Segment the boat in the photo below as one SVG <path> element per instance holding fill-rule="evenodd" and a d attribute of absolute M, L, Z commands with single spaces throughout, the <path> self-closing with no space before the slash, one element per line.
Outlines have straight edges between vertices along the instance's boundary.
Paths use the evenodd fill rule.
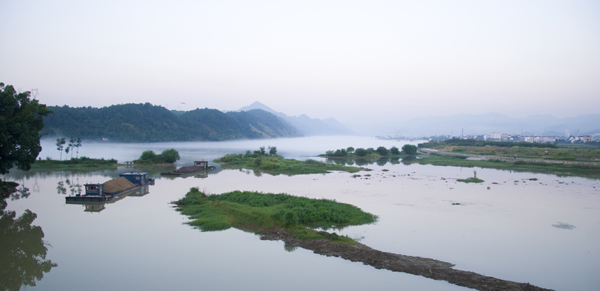
<path fill-rule="evenodd" d="M 65 197 L 66 203 L 73 204 L 80 204 L 88 202 L 105 202 L 118 199 L 122 196 L 129 194 L 136 188 L 154 184 L 154 179 L 150 179 L 147 172 L 129 172 L 121 174 L 119 178 L 112 179 L 101 184 L 97 183 L 91 183 L 85 184 L 85 195 L 78 194 Z"/>
<path fill-rule="evenodd" d="M 193 166 L 185 166 L 173 171 L 162 173 L 160 174 L 162 175 L 183 176 L 189 176 L 194 173 L 196 172 L 203 171 L 209 171 L 215 169 L 215 167 L 213 166 L 209 166 L 207 161 L 195 161 Z"/>

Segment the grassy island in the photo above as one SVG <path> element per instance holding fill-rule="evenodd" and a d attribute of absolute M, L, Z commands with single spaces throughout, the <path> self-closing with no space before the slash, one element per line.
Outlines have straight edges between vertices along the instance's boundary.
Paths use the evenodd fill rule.
<path fill-rule="evenodd" d="M 217 195 L 207 195 L 196 188 L 192 188 L 184 197 L 175 203 L 183 214 L 190 216 L 192 220 L 189 224 L 204 231 L 215 231 L 227 229 L 233 227 L 246 231 L 259 233 L 276 228 L 282 228 L 295 237 L 301 239 L 324 239 L 351 244 L 356 243 L 352 239 L 332 233 L 314 230 L 318 228 L 341 228 L 352 225 L 359 225 L 372 223 L 377 220 L 377 216 L 364 212 L 357 207 L 327 199 L 312 199 L 284 194 L 278 194 L 234 191 Z"/>
<path fill-rule="evenodd" d="M 370 170 L 365 168 L 344 166 L 325 163 L 310 159 L 305 161 L 301 161 L 293 159 L 288 159 L 276 154 L 276 150 L 271 149 L 268 154 L 263 147 L 253 153 L 249 151 L 244 154 L 229 154 L 215 160 L 215 162 L 220 162 L 223 169 L 240 169 L 242 168 L 254 170 L 255 174 L 266 173 L 273 175 L 277 175 L 281 174 L 288 175 L 327 173 L 331 171 L 344 171 L 354 173 L 363 170 Z"/>

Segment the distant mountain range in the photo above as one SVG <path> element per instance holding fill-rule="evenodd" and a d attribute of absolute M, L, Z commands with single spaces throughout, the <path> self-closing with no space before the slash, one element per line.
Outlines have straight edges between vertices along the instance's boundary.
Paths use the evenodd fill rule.
<path fill-rule="evenodd" d="M 472 135 L 489 134 L 496 132 L 512 134 L 560 136 L 564 136 L 567 131 L 572 135 L 587 135 L 600 134 L 600 114 L 582 115 L 574 117 L 563 118 L 559 118 L 549 115 L 534 115 L 523 118 L 516 118 L 501 114 L 495 113 L 489 113 L 480 115 L 464 114 L 442 117 L 434 117 L 418 118 L 405 122 L 395 124 L 391 127 L 387 126 L 388 129 L 386 134 L 395 134 L 407 136 L 416 136 L 449 135 L 460 136 L 463 131 L 465 135 Z"/>
<path fill-rule="evenodd" d="M 44 127 L 41 133 L 48 136 L 79 137 L 83 139 L 100 140 L 107 139 L 112 141 L 127 142 L 204 141 L 212 141 L 238 139 L 249 139 L 287 137 L 298 137 L 303 135 L 297 129 L 270 113 L 260 110 L 253 110 L 242 112 L 232 112 L 224 113 L 218 110 L 205 108 L 184 112 L 172 112 L 165 108 L 147 103 L 145 104 L 125 104 L 99 108 L 86 107 L 74 108 L 66 106 L 60 107 L 47 107 L 54 112 L 44 118 Z"/>
<path fill-rule="evenodd" d="M 304 114 L 297 116 L 289 116 L 281 112 L 277 112 L 265 105 L 259 102 L 255 102 L 250 105 L 241 108 L 237 111 L 241 112 L 259 109 L 274 114 L 300 131 L 305 136 L 334 135 L 352 135 L 356 133 L 333 118 L 329 118 L 322 120 L 314 118 L 311 118 Z"/>

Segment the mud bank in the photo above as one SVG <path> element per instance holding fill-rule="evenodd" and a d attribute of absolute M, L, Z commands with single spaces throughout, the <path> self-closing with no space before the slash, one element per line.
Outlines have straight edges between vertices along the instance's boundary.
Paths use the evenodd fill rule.
<path fill-rule="evenodd" d="M 294 238 L 284 230 L 279 228 L 274 228 L 261 233 L 261 240 L 282 240 L 288 245 L 311 250 L 318 254 L 343 258 L 355 262 L 361 262 L 379 269 L 385 269 L 397 272 L 402 272 L 421 276 L 437 280 L 443 280 L 456 285 L 483 291 L 491 291 L 506 290 L 510 291 L 525 290 L 529 291 L 538 290 L 552 290 L 542 288 L 525 283 L 520 283 L 503 280 L 470 272 L 453 269 L 453 264 L 432 259 L 408 256 L 384 252 L 372 249 L 365 245 L 358 243 L 355 245 L 350 245 L 342 243 L 337 243 L 327 240 L 302 240 Z"/>

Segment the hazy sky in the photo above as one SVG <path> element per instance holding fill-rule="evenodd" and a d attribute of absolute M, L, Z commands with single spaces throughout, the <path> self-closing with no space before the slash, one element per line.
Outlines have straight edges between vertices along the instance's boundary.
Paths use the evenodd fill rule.
<path fill-rule="evenodd" d="M 600 113 L 600 1 L 526 1 L 323 1 L 47 1 L 0 1 L 0 81 L 24 91 L 37 87 L 39 101 L 49 105 L 89 106 L 100 107 L 114 104 L 147 102 L 182 110 L 208 107 L 234 111 L 257 100 L 288 115 L 306 114 L 319 118 L 334 117 L 346 123 L 391 121 L 423 116 L 497 112 L 517 117 L 532 114 L 551 114 L 560 117 Z"/>

